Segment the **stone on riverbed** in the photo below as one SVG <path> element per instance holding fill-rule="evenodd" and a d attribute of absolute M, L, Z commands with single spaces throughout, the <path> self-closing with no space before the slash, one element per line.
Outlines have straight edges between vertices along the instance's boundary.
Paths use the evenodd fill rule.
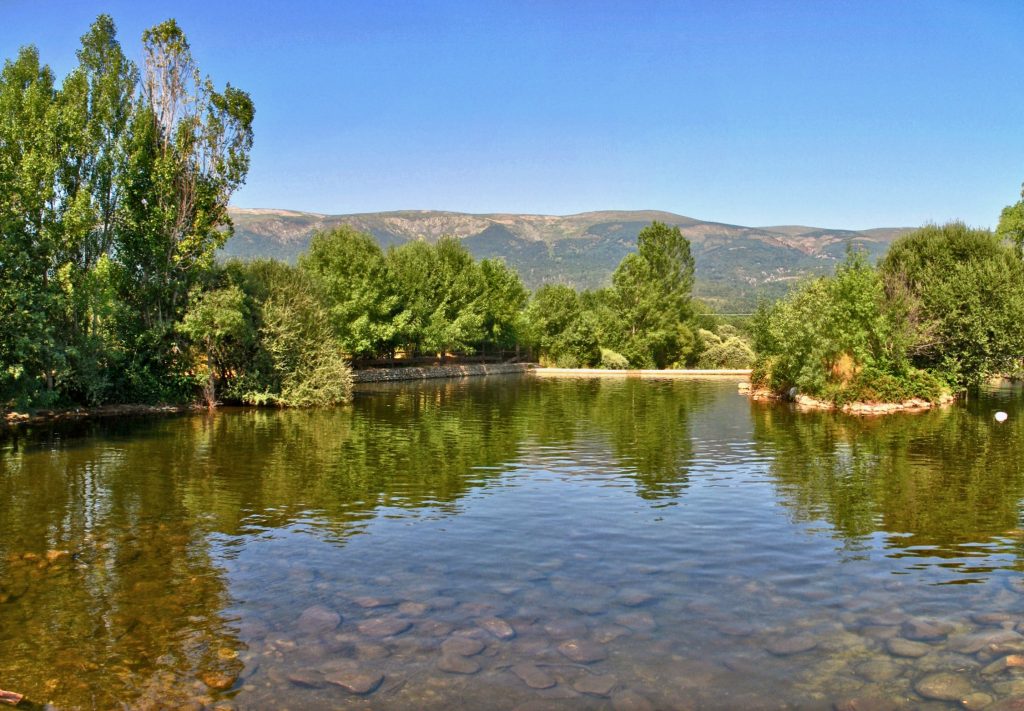
<path fill-rule="evenodd" d="M 216 671 L 208 671 L 204 672 L 199 675 L 200 680 L 209 688 L 218 691 L 224 691 L 232 687 L 237 682 L 237 674 L 233 674 L 229 672 Z"/>
<path fill-rule="evenodd" d="M 905 707 L 898 703 L 892 700 L 879 697 L 855 697 L 836 702 L 833 706 L 834 711 L 899 711 Z"/>
<path fill-rule="evenodd" d="M 650 614 L 643 612 L 634 612 L 621 615 L 615 618 L 615 623 L 628 628 L 636 632 L 648 632 L 653 631 L 656 627 L 656 623 L 654 619 Z"/>
<path fill-rule="evenodd" d="M 938 672 L 921 677 L 914 684 L 914 690 L 924 698 L 946 701 L 960 701 L 974 693 L 974 689 L 969 681 L 963 676 L 949 672 Z"/>
<path fill-rule="evenodd" d="M 325 679 L 328 683 L 338 686 L 352 694 L 365 695 L 372 693 L 380 686 L 384 679 L 384 675 L 378 672 L 363 669 L 359 667 L 354 666 L 349 668 L 342 668 L 325 675 Z"/>
<path fill-rule="evenodd" d="M 442 652 L 446 655 L 452 655 L 466 657 L 470 657 L 480 653 L 485 647 L 484 643 L 477 639 L 470 637 L 458 635 L 445 640 L 441 645 Z"/>
<path fill-rule="evenodd" d="M 1024 655 L 1007 655 L 991 663 L 982 669 L 981 672 L 984 675 L 991 675 L 998 674 L 1010 668 L 1020 668 L 1024 667 Z"/>
<path fill-rule="evenodd" d="M 817 640 L 808 635 L 798 635 L 794 636 L 776 639 L 768 642 L 766 649 L 773 654 L 779 656 L 787 656 L 807 652 L 812 650 L 818 645 Z"/>
<path fill-rule="evenodd" d="M 901 633 L 904 638 L 911 640 L 925 642 L 936 641 L 940 641 L 946 638 L 949 633 L 953 631 L 953 625 L 939 621 L 919 619 L 912 619 L 903 623 L 901 627 Z"/>
<path fill-rule="evenodd" d="M 871 659 L 855 667 L 856 673 L 867 681 L 874 682 L 878 682 L 887 681 L 895 678 L 900 675 L 901 671 L 900 667 L 896 664 L 890 661 L 883 659 Z"/>
<path fill-rule="evenodd" d="M 505 621 L 497 617 L 486 617 L 478 620 L 477 625 L 499 639 L 506 640 L 514 638 L 516 634 L 513 628 Z"/>
<path fill-rule="evenodd" d="M 521 663 L 511 667 L 511 671 L 530 688 L 537 689 L 547 689 L 555 686 L 557 682 L 551 675 L 534 664 L 530 663 Z"/>
<path fill-rule="evenodd" d="M 315 670 L 309 669 L 299 669 L 288 674 L 288 680 L 297 686 L 311 688 L 321 688 L 325 685 L 324 675 Z"/>
<path fill-rule="evenodd" d="M 572 639 L 564 642 L 558 646 L 558 651 L 564 656 L 574 662 L 578 663 L 587 664 L 603 660 L 607 658 L 607 654 L 602 646 L 594 642 L 583 640 Z"/>
<path fill-rule="evenodd" d="M 308 635 L 321 635 L 332 631 L 337 628 L 341 621 L 340 614 L 321 605 L 315 605 L 305 609 L 300 616 L 296 624 L 299 631 Z"/>
<path fill-rule="evenodd" d="M 547 635 L 553 639 L 564 640 L 586 635 L 587 631 L 587 626 L 582 622 L 578 620 L 566 619 L 560 619 L 551 621 L 544 625 L 544 630 Z"/>
<path fill-rule="evenodd" d="M 887 649 L 890 654 L 901 657 L 914 658 L 920 658 L 931 652 L 933 648 L 926 644 L 900 638 L 893 638 L 887 641 Z"/>
<path fill-rule="evenodd" d="M 358 624 L 357 628 L 360 633 L 370 637 L 381 638 L 398 635 L 408 630 L 413 624 L 405 619 L 390 617 L 366 619 Z"/>
<path fill-rule="evenodd" d="M 373 609 L 398 605 L 398 600 L 391 598 L 386 598 L 370 596 L 356 597 L 353 602 L 360 607 L 366 609 Z"/>
<path fill-rule="evenodd" d="M 470 675 L 480 671 L 480 664 L 474 660 L 462 655 L 451 653 L 442 654 L 442 656 L 438 663 L 438 668 L 445 672 Z"/>
<path fill-rule="evenodd" d="M 999 629 L 955 636 L 949 639 L 948 646 L 954 651 L 966 654 L 974 654 L 991 645 L 1010 644 L 1024 642 L 1024 636 L 1012 630 Z"/>
<path fill-rule="evenodd" d="M 591 675 L 587 674 L 574 682 L 572 687 L 578 692 L 587 695 L 603 698 L 607 698 L 617 683 L 615 678 L 610 676 L 605 676 Z"/>
<path fill-rule="evenodd" d="M 612 698 L 612 706 L 615 711 L 653 711 L 655 707 L 651 703 L 646 697 L 633 690 L 628 689 L 615 694 Z"/>

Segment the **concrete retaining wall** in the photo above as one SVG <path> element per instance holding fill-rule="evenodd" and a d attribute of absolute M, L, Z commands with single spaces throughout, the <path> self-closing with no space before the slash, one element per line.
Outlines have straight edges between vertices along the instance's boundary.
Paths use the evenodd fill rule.
<path fill-rule="evenodd" d="M 370 369 L 354 371 L 352 375 L 354 384 L 373 383 L 440 378 L 454 378 L 491 375 L 525 373 L 535 368 L 533 364 L 516 363 L 518 364 L 474 364 Z"/>
<path fill-rule="evenodd" d="M 713 370 L 685 369 L 647 370 L 642 369 L 632 370 L 580 369 L 560 368 L 537 368 L 532 371 L 535 376 L 550 377 L 626 377 L 660 379 L 669 378 L 714 378 L 747 379 L 752 372 L 748 369 L 723 369 Z"/>

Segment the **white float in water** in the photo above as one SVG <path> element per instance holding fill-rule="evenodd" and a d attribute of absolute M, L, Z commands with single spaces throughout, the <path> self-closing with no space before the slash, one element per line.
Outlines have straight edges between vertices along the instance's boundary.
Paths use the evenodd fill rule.
<path fill-rule="evenodd" d="M 1005 422 L 1008 418 L 1007 412 L 999 411 L 995 413 L 995 420 L 998 422 Z"/>

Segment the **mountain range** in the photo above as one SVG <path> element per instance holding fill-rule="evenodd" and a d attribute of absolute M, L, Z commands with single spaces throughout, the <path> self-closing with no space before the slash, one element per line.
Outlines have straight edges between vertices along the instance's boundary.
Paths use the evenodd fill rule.
<path fill-rule="evenodd" d="M 636 249 L 638 232 L 655 220 L 679 227 L 690 241 L 696 264 L 695 294 L 720 311 L 746 312 L 752 310 L 759 297 L 776 298 L 803 277 L 831 272 L 849 248 L 864 250 L 872 260 L 884 254 L 891 242 L 911 228 L 883 228 L 855 231 L 794 225 L 751 227 L 704 221 L 664 211 L 597 211 L 565 216 L 518 214 L 472 214 L 426 210 L 330 215 L 286 210 L 231 208 L 234 234 L 222 251 L 222 256 L 243 258 L 270 257 L 292 262 L 307 248 L 313 234 L 345 224 L 372 235 L 383 248 L 422 239 L 432 243 L 444 236 L 456 236 L 476 258 L 500 258 L 517 271 L 531 290 L 545 283 L 566 283 L 581 289 L 605 286 L 621 258 Z"/>

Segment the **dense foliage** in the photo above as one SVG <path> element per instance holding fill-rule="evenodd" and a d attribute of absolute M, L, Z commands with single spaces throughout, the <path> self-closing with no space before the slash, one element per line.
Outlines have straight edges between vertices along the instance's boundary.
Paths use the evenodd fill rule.
<path fill-rule="evenodd" d="M 1018 371 L 1024 352 L 1024 262 L 1011 246 L 990 231 L 971 229 L 960 223 L 928 225 L 897 240 L 876 269 L 861 255 L 852 252 L 834 276 L 809 282 L 779 302 L 760 308 L 755 325 L 755 383 L 782 393 L 792 388 L 839 403 L 852 400 L 892 402 L 913 398 L 936 400 L 946 391 L 978 384 L 990 376 Z"/>
<path fill-rule="evenodd" d="M 34 47 L 24 47 L 0 74 L 0 406 L 121 401 L 179 400 L 192 394 L 197 376 L 185 336 L 201 319 L 208 319 L 224 305 L 211 299 L 189 327 L 182 327 L 191 292 L 206 279 L 216 250 L 230 235 L 227 200 L 247 175 L 254 109 L 248 95 L 229 85 L 220 91 L 198 71 L 183 31 L 171 19 L 143 33 L 144 60 L 141 70 L 124 56 L 111 18 L 101 15 L 82 39 L 77 65 L 59 85 Z M 238 324 L 223 322 L 213 330 L 229 330 Z M 215 360 L 220 356 L 209 342 L 208 353 Z"/>

